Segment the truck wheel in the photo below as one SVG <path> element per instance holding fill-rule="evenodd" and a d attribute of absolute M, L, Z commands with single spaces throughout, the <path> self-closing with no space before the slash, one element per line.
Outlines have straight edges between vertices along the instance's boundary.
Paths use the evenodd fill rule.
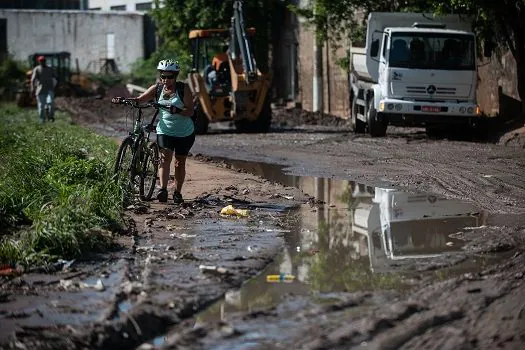
<path fill-rule="evenodd" d="M 381 113 L 378 113 L 374 105 L 374 100 L 373 95 L 369 98 L 367 112 L 366 114 L 369 134 L 373 137 L 384 137 L 386 134 L 387 125 L 383 119 Z"/>
<path fill-rule="evenodd" d="M 351 130 L 355 132 L 357 134 L 361 134 L 365 132 L 365 129 L 366 125 L 363 121 L 358 119 L 357 116 L 359 104 L 358 106 L 357 102 L 357 98 L 355 96 L 352 98 L 351 113 L 351 121 L 350 126 Z"/>
<path fill-rule="evenodd" d="M 429 138 L 437 139 L 441 139 L 446 137 L 446 132 L 445 128 L 437 126 L 426 126 L 426 133 Z"/>
<path fill-rule="evenodd" d="M 197 105 L 194 111 L 195 114 L 193 118 L 194 122 L 195 134 L 206 134 L 208 131 L 209 124 L 209 120 L 207 116 L 203 110 L 199 102 Z"/>

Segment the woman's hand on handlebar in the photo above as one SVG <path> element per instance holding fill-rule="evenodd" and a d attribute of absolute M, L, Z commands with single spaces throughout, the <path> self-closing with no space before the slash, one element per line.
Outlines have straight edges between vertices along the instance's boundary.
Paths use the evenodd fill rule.
<path fill-rule="evenodd" d="M 111 102 L 115 104 L 123 104 L 127 102 L 130 103 L 138 103 L 138 102 L 137 98 L 129 98 L 119 97 L 115 97 L 111 99 Z"/>
<path fill-rule="evenodd" d="M 151 102 L 151 106 L 157 109 L 163 109 L 169 111 L 171 111 L 169 105 L 162 104 L 157 102 Z"/>

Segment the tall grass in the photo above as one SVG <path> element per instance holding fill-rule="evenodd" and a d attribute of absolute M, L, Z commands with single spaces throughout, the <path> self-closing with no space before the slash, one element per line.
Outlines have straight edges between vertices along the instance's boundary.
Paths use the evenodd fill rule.
<path fill-rule="evenodd" d="M 111 234 L 122 226 L 122 206 L 123 194 L 119 185 L 112 181 L 112 165 L 116 149 L 114 141 L 70 124 L 65 115 L 57 114 L 57 122 L 40 125 L 35 110 L 23 110 L 11 105 L 0 106 L 0 263 L 18 263 L 26 266 L 47 263 L 55 259 L 77 257 L 89 251 L 104 249 L 111 243 Z"/>

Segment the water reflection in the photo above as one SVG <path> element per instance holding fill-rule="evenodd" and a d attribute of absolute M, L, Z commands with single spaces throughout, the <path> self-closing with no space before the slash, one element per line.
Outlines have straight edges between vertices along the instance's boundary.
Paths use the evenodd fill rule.
<path fill-rule="evenodd" d="M 350 181 L 285 175 L 274 166 L 268 169 L 258 163 L 258 171 L 253 171 L 255 165 L 248 163 L 252 172 L 273 181 L 295 186 L 325 203 L 321 208 L 302 207 L 295 213 L 296 219 L 290 228 L 291 232 L 285 235 L 286 245 L 281 255 L 260 275 L 245 283 L 241 289 L 228 292 L 224 299 L 199 316 L 199 321 L 222 319 L 230 312 L 258 310 L 277 304 L 284 295 L 319 295 L 330 292 L 368 290 L 380 288 L 404 288 L 403 274 L 421 259 L 434 257 L 445 252 L 452 253 L 461 249 L 462 241 L 449 236 L 465 228 L 483 225 L 483 217 L 474 205 L 429 194 L 412 194 L 392 189 L 368 186 Z M 282 273 L 296 276 L 294 283 L 267 283 L 266 275 Z"/>

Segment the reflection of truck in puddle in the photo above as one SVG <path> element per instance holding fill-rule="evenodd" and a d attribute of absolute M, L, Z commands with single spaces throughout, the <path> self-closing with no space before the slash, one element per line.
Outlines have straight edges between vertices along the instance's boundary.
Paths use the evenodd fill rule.
<path fill-rule="evenodd" d="M 375 188 L 375 194 L 357 202 L 352 211 L 352 231 L 368 236 L 368 246 L 371 266 L 375 271 L 389 265 L 389 260 L 432 257 L 447 252 L 460 250 L 461 241 L 449 236 L 467 227 L 473 227 L 481 225 L 478 210 L 474 205 L 433 195 L 421 194 L 412 194 L 391 189 Z"/>

